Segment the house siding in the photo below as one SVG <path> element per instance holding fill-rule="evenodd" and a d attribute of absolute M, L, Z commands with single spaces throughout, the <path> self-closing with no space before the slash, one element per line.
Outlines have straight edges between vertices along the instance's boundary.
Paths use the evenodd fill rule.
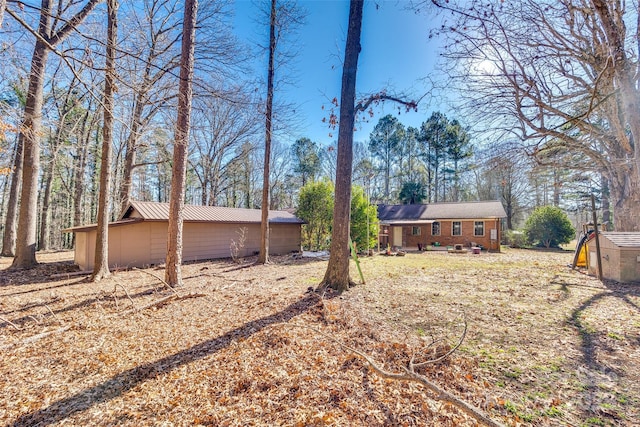
<path fill-rule="evenodd" d="M 82 270 L 87 270 L 82 266 L 86 266 L 89 262 L 88 257 L 89 248 L 88 241 L 88 233 L 76 233 L 75 240 L 74 263 L 80 266 Z"/>
<path fill-rule="evenodd" d="M 153 260 L 153 264 L 164 263 L 166 259 L 167 247 L 167 236 L 168 222 L 148 222 L 149 230 L 149 241 L 150 246 L 149 263 Z"/>

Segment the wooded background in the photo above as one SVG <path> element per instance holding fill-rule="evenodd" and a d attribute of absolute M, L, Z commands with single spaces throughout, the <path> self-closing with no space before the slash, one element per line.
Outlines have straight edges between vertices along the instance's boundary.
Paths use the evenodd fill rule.
<path fill-rule="evenodd" d="M 431 110 L 420 127 L 404 126 L 402 114 L 380 116 L 374 106 L 363 115 L 378 122 L 368 140 L 355 141 L 353 180 L 373 203 L 432 202 L 499 199 L 507 208 L 507 229 L 519 227 L 536 206 L 557 205 L 569 212 L 576 223 L 588 220 L 589 194 L 596 193 L 604 222 L 614 220 L 617 230 L 638 231 L 640 206 L 638 166 L 640 155 L 634 139 L 640 126 L 638 86 L 638 4 L 606 4 L 600 1 L 522 1 L 493 4 L 473 1 L 465 13 L 455 2 L 415 4 L 428 22 L 443 8 L 449 8 L 445 26 L 432 32 L 445 41 L 441 70 L 433 89 L 457 105 L 455 117 Z M 5 238 L 16 231 L 23 168 L 35 166 L 37 247 L 44 250 L 72 247 L 72 235 L 60 233 L 63 228 L 96 222 L 103 129 L 106 23 L 106 5 L 98 2 L 7 2 L 0 34 L 2 67 L 0 78 L 0 210 L 5 256 L 15 244 Z M 231 4 L 214 1 L 200 4 L 196 37 L 191 128 L 185 202 L 191 204 L 260 208 L 264 165 L 264 83 L 249 65 L 261 48 L 238 41 L 231 31 Z M 169 201 L 182 24 L 183 3 L 157 0 L 124 1 L 120 3 L 114 108 L 112 179 L 109 190 L 112 218 L 117 218 L 129 200 Z M 297 208 L 299 191 L 306 183 L 336 179 L 336 140 L 314 141 L 296 131 L 295 99 L 279 99 L 276 85 L 270 172 L 270 207 L 274 209 Z M 25 117 L 35 72 L 42 80 L 42 125 L 34 135 L 35 147 L 25 145 L 20 135 L 28 133 Z M 277 28 L 282 37 L 304 30 L 304 22 L 291 3 L 281 2 L 282 12 Z M 283 48 L 276 57 L 276 81 L 290 84 L 290 68 L 296 57 Z M 47 52 L 41 73 L 34 66 L 37 51 Z M 39 150 L 39 164 L 24 156 L 25 148 Z M 337 122 L 332 109 L 327 110 L 327 130 Z M 269 14 L 256 14 L 268 30 Z M 73 21 L 86 10 L 86 18 Z"/>

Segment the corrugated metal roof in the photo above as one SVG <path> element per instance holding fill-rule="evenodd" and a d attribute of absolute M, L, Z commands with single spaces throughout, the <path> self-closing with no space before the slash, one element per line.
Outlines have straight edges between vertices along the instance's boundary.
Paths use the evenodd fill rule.
<path fill-rule="evenodd" d="M 211 222 L 234 223 L 261 223 L 261 211 L 257 209 L 234 208 L 214 206 L 206 206 L 184 205 L 184 221 L 191 222 Z M 151 221 L 164 221 L 169 219 L 169 203 L 132 201 L 129 209 L 126 210 L 121 219 L 130 218 L 140 218 Z M 288 211 L 269 210 L 269 223 L 286 223 L 301 224 L 304 222 Z"/>
<path fill-rule="evenodd" d="M 504 218 L 507 216 L 501 202 L 497 201 L 481 201 L 477 202 L 463 202 L 437 203 L 418 205 L 378 205 L 378 217 L 380 221 L 434 220 L 457 219 L 471 219 Z"/>
<path fill-rule="evenodd" d="M 88 231 L 93 230 L 97 228 L 97 224 L 90 224 L 86 225 L 67 228 L 60 231 L 65 233 L 74 232 Z M 120 226 L 138 222 L 140 222 L 143 220 L 140 218 L 128 218 L 117 221 L 108 223 L 109 227 Z"/>
<path fill-rule="evenodd" d="M 623 248 L 640 248 L 640 233 L 636 232 L 603 232 L 602 235 L 613 243 L 617 246 Z"/>

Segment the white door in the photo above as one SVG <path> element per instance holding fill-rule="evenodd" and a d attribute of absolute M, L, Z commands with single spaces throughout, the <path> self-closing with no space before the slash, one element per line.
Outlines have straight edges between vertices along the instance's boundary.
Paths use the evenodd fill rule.
<path fill-rule="evenodd" d="M 393 246 L 400 247 L 402 247 L 403 240 L 402 237 L 402 227 L 398 226 L 394 226 L 393 229 Z"/>

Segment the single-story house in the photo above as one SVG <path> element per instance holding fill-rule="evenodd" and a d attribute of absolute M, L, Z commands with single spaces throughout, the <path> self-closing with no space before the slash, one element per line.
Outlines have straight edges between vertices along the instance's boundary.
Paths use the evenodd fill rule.
<path fill-rule="evenodd" d="M 636 232 L 600 232 L 598 236 L 601 256 L 603 279 L 612 280 L 623 283 L 640 282 L 640 233 Z M 595 238 L 591 238 L 587 243 L 588 261 L 588 273 L 597 277 L 597 251 Z"/>
<path fill-rule="evenodd" d="M 258 252 L 260 245 L 261 211 L 257 209 L 246 209 L 211 206 L 200 206 L 186 205 L 184 209 L 183 236 L 183 261 L 189 261 L 231 257 L 231 246 L 234 241 L 239 247 L 238 257 L 248 256 Z M 169 207 L 168 203 L 133 201 L 118 220 L 109 224 L 109 263 L 111 268 L 141 267 L 165 263 L 167 250 Z M 270 234 L 269 239 L 269 252 L 273 255 L 301 251 L 301 226 L 304 222 L 289 211 L 269 211 Z M 93 224 L 71 228 L 63 231 L 75 233 L 75 248 L 74 261 L 83 271 L 93 269 L 94 264 L 97 226 Z"/>
<path fill-rule="evenodd" d="M 378 217 L 380 224 L 380 244 L 384 247 L 389 246 L 410 249 L 418 249 L 430 246 L 452 246 L 461 245 L 465 247 L 478 246 L 491 251 L 500 251 L 501 231 L 502 220 L 506 217 L 506 213 L 500 201 L 481 201 L 477 202 L 460 202 L 407 205 L 378 205 Z"/>

